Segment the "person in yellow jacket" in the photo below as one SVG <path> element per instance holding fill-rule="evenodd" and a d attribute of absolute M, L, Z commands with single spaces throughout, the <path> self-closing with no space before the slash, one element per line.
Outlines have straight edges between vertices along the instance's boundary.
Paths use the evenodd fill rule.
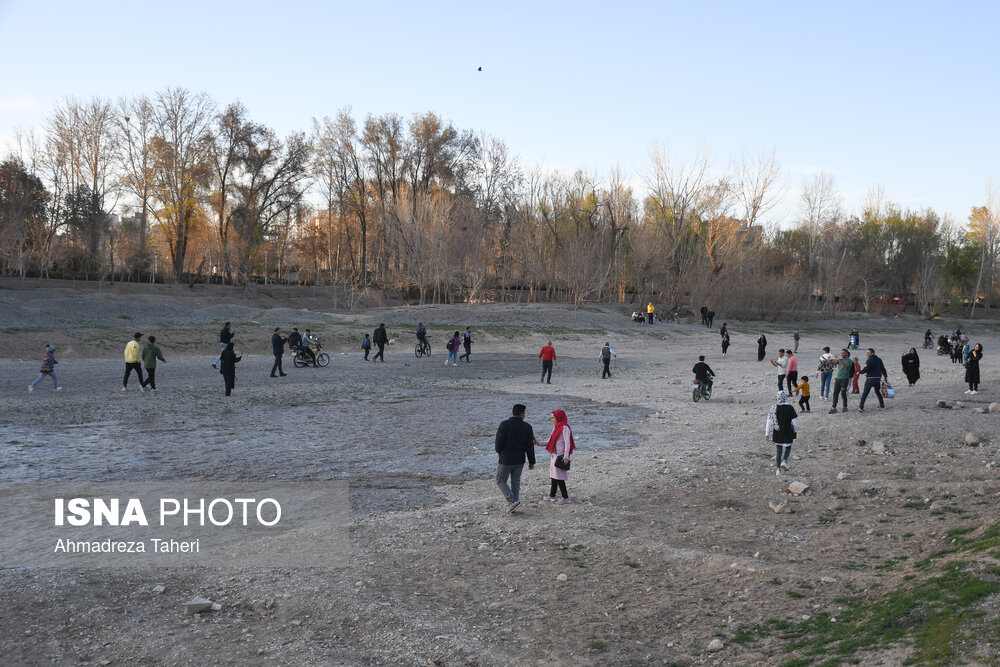
<path fill-rule="evenodd" d="M 808 378 L 808 376 L 804 376 L 794 389 L 794 392 L 800 394 L 800 399 L 798 403 L 801 411 L 803 408 L 805 412 L 809 412 L 810 408 L 809 404 L 810 398 L 810 388 Z"/>
<path fill-rule="evenodd" d="M 125 368 L 122 391 L 126 391 L 131 372 L 134 370 L 138 378 L 139 383 L 138 387 L 140 392 L 144 391 L 143 386 L 144 382 L 141 367 L 140 340 L 144 334 L 137 332 L 133 335 L 133 340 L 126 345 L 124 353 L 125 363 Z"/>
<path fill-rule="evenodd" d="M 655 309 L 652 303 L 650 301 L 647 306 L 647 320 L 648 324 L 653 324 L 655 320 Z"/>

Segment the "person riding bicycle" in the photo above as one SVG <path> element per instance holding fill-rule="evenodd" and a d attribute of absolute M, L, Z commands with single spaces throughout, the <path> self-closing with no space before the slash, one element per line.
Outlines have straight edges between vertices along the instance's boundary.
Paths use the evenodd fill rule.
<path fill-rule="evenodd" d="M 699 382 L 705 385 L 704 393 L 709 394 L 711 393 L 713 382 L 712 378 L 715 374 L 705 361 L 705 356 L 700 354 L 698 363 L 693 367 L 692 371 L 695 375 L 695 379 Z"/>
<path fill-rule="evenodd" d="M 416 328 L 416 334 L 419 343 L 424 344 L 426 341 L 426 328 L 422 322 L 419 322 Z"/>
<path fill-rule="evenodd" d="M 317 339 L 313 338 L 311 335 L 310 329 L 306 329 L 299 349 L 306 358 L 311 361 L 314 367 L 317 366 L 316 360 L 316 356 L 311 347 L 317 345 L 318 343 Z"/>

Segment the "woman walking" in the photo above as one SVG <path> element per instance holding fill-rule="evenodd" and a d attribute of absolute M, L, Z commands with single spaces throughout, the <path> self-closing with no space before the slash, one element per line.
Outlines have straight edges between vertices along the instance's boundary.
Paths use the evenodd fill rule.
<path fill-rule="evenodd" d="M 909 386 L 913 386 L 920 377 L 919 366 L 920 368 L 920 360 L 915 348 L 911 348 L 909 353 L 902 355 L 902 365 L 903 371 L 908 380 Z"/>
<path fill-rule="evenodd" d="M 220 360 L 220 372 L 223 376 L 225 381 L 225 396 L 231 396 L 231 392 L 235 385 L 235 364 L 241 360 L 242 356 L 236 356 L 233 343 L 229 342 L 221 353 Z"/>
<path fill-rule="evenodd" d="M 724 330 L 721 341 L 722 353 L 723 357 L 727 355 L 727 351 L 730 345 L 730 337 L 728 331 Z"/>
<path fill-rule="evenodd" d="M 566 485 L 571 454 L 576 447 L 565 411 L 557 409 L 552 411 L 551 416 L 554 426 L 546 447 L 551 456 L 550 469 L 550 494 L 544 498 L 548 501 L 555 501 L 559 504 L 570 503 Z M 566 469 L 559 467 L 556 462 L 566 463 Z M 556 493 L 558 489 L 562 497 L 557 500 Z"/>
<path fill-rule="evenodd" d="M 980 378 L 979 362 L 983 356 L 983 350 L 981 344 L 977 343 L 970 352 L 966 364 L 965 380 L 969 385 L 969 389 L 965 393 L 974 395 L 978 393 L 978 389 Z"/>
<path fill-rule="evenodd" d="M 776 402 L 771 408 L 766 424 L 765 439 L 774 441 L 776 448 L 776 475 L 780 476 L 783 468 L 787 470 L 791 445 L 797 434 L 797 414 L 794 409 L 787 401 L 787 395 L 785 391 L 778 391 Z"/>
<path fill-rule="evenodd" d="M 444 365 L 447 366 L 451 361 L 453 366 L 457 366 L 458 354 L 459 349 L 461 346 L 461 339 L 458 331 L 455 331 L 453 335 L 445 346 L 448 352 Z"/>
<path fill-rule="evenodd" d="M 763 333 L 761 333 L 757 341 L 758 347 L 758 361 L 760 362 L 765 358 L 766 352 L 767 339 Z"/>

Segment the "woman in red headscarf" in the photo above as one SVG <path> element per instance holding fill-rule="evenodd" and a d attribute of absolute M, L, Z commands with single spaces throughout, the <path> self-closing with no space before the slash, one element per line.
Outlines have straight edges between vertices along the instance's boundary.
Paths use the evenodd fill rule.
<path fill-rule="evenodd" d="M 551 454 L 550 473 L 551 486 L 549 495 L 544 498 L 548 501 L 556 501 L 561 504 L 570 502 L 566 486 L 569 472 L 556 466 L 557 459 L 561 457 L 564 462 L 569 463 L 571 454 L 576 448 L 571 429 L 568 424 L 566 412 L 560 409 L 552 410 L 551 418 L 555 426 L 545 448 Z M 561 493 L 561 498 L 557 501 L 556 494 L 557 488 Z"/>

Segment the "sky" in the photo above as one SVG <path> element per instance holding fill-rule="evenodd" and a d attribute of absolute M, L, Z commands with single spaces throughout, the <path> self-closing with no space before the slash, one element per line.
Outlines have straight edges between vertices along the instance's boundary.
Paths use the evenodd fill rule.
<path fill-rule="evenodd" d="M 663 149 L 680 163 L 707 151 L 714 175 L 721 175 L 739 155 L 774 150 L 781 168 L 782 199 L 770 221 L 784 225 L 796 219 L 803 181 L 822 171 L 834 177 L 847 212 L 859 212 L 868 190 L 880 185 L 889 199 L 905 209 L 931 208 L 964 223 L 972 206 L 985 204 L 989 183 L 1000 185 L 1000 60 L 996 47 L 1000 2 L 585 2 L 300 2 L 157 2 L 0 0 L 0 156 L 12 149 L 16 130 L 41 132 L 45 118 L 61 99 L 142 95 L 175 86 L 210 94 L 221 106 L 239 99 L 254 118 L 283 134 L 312 128 L 312 121 L 350 105 L 356 118 L 393 112 L 405 117 L 431 110 L 460 128 L 489 133 L 503 140 L 528 168 L 579 170 L 605 180 L 616 167 L 639 188 L 650 172 L 650 150 Z"/>

